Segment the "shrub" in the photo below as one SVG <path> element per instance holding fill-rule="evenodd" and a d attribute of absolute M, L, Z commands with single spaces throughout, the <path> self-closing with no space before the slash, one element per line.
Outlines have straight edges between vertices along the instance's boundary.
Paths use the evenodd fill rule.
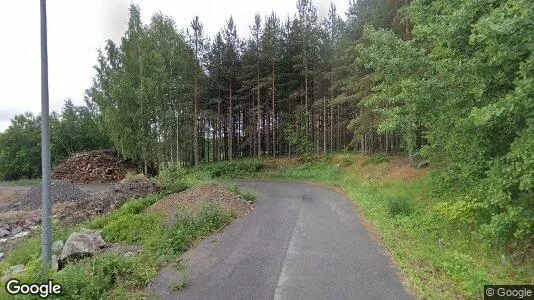
<path fill-rule="evenodd" d="M 411 202 L 409 198 L 404 196 L 393 196 L 386 199 L 387 206 L 389 215 L 393 217 L 401 215 L 406 215 L 404 216 L 410 215 L 413 211 L 412 203 Z"/>
<path fill-rule="evenodd" d="M 389 162 L 389 158 L 387 155 L 383 154 L 378 154 L 372 156 L 367 160 L 363 163 L 363 165 L 374 164 L 380 164 L 385 162 Z"/>
<path fill-rule="evenodd" d="M 188 175 L 188 171 L 184 168 L 178 165 L 172 165 L 164 169 L 163 169 L 158 177 L 158 182 L 163 191 L 167 193 L 173 193 L 180 192 L 189 188 L 189 185 L 185 182 L 188 181 L 184 178 Z"/>
<path fill-rule="evenodd" d="M 223 162 L 206 166 L 205 168 L 210 174 L 211 178 L 228 177 L 236 178 L 240 177 L 244 177 L 252 175 L 262 170 L 264 166 L 261 161 L 250 160 L 244 161 L 231 161 Z"/>
<path fill-rule="evenodd" d="M 133 266 L 133 261 L 120 254 L 114 253 L 106 253 L 101 255 L 85 259 L 78 262 L 74 265 L 68 265 L 65 268 L 54 274 L 54 280 L 63 286 L 63 290 L 62 299 L 100 299 L 102 296 L 113 288 L 114 284 L 122 278 L 127 278 L 132 274 Z"/>

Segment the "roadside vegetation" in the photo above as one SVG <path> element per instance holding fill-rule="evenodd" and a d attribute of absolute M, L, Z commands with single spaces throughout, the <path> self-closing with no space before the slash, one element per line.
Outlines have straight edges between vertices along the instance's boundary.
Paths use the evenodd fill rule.
<path fill-rule="evenodd" d="M 231 209 L 223 208 L 217 203 L 206 203 L 194 205 L 178 205 L 168 209 L 174 209 L 173 223 L 166 222 L 167 213 L 154 213 L 146 211 L 149 207 L 166 196 L 206 182 L 188 172 L 183 171 L 181 167 L 177 167 L 173 170 L 169 169 L 156 179 L 161 183 L 162 190 L 159 194 L 127 202 L 116 211 L 72 228 L 63 227 L 56 223 L 53 230 L 54 240 L 66 240 L 70 233 L 86 228 L 100 231 L 102 237 L 111 248 L 119 247 L 118 251 L 105 250 L 101 253 L 67 264 L 57 272 L 51 272 L 44 275 L 41 271 L 39 231 L 32 237 L 19 244 L 0 264 L 0 274 L 2 274 L 11 266 L 22 264 L 26 266 L 26 271 L 16 276 L 23 282 L 37 282 L 51 279 L 63 286 L 62 299 L 144 299 L 158 271 L 164 266 L 171 265 L 183 269 L 178 256 L 185 251 L 196 241 L 215 231 L 219 230 L 230 223 L 238 215 Z M 237 186 L 220 183 L 238 195 L 242 195 L 242 201 L 252 203 L 256 197 L 253 193 L 241 190 Z M 6 290 L 2 287 L 0 291 L 0 299 L 12 297 L 6 294 Z M 125 254 L 121 247 L 133 251 L 130 256 Z M 187 173 L 188 177 L 176 176 L 179 172 Z M 28 299 L 32 296 L 21 296 L 14 299 Z M 187 281 L 180 284 L 185 287 Z"/>
<path fill-rule="evenodd" d="M 532 45 L 534 10 L 531 0 L 482 1 L 478 0 L 351 0 L 347 12 L 338 12 L 333 4 L 322 22 L 312 0 L 296 0 L 297 14 L 283 21 L 274 14 L 267 16 L 255 15 L 248 39 L 239 38 L 234 20 L 230 17 L 215 37 L 206 37 L 199 17 L 193 18 L 189 30 L 179 30 L 172 19 L 158 12 L 144 25 L 140 7 L 132 3 L 126 32 L 118 44 L 109 39 L 98 53 L 92 85 L 85 91 L 86 106 L 75 106 L 67 100 L 62 112 L 51 117 L 53 163 L 78 150 L 112 147 L 145 174 L 156 174 L 165 194 L 185 190 L 199 183 L 235 178 L 270 178 L 313 181 L 337 186 L 347 192 L 387 245 L 412 287 L 427 298 L 477 297 L 484 283 L 534 283 L 534 109 L 534 49 Z M 40 175 L 39 116 L 26 114 L 13 117 L 11 126 L 0 135 L 0 180 L 35 178 Z M 151 250 L 152 240 L 133 240 L 127 227 L 124 237 L 112 234 L 128 225 L 118 214 L 93 224 L 114 239 L 139 243 Z M 398 169 L 393 153 L 406 153 L 411 167 L 429 167 L 429 175 L 418 169 Z M 127 215 L 141 226 L 158 221 L 157 216 L 138 211 Z M 16 254 L 31 264 L 36 253 L 29 247 Z M 278 164 L 266 157 L 300 156 L 300 162 L 282 159 Z M 367 155 L 357 157 L 346 149 Z M 398 173 L 387 176 L 388 167 Z M 105 270 L 109 265 L 95 264 Z"/>
<path fill-rule="evenodd" d="M 459 298 L 478 299 L 482 294 L 483 284 L 532 284 L 534 280 L 534 252 L 532 242 L 518 243 L 514 247 L 499 245 L 498 237 L 484 235 L 473 211 L 469 209 L 463 197 L 456 195 L 440 195 L 435 192 L 434 174 L 421 175 L 411 178 L 404 173 L 399 179 L 391 172 L 393 178 L 388 178 L 389 160 L 350 154 L 343 154 L 321 159 L 314 163 L 305 163 L 295 168 L 282 169 L 261 174 L 261 178 L 269 178 L 310 181 L 334 186 L 343 190 L 357 206 L 371 227 L 381 238 L 391 254 L 393 259 L 400 268 L 408 285 L 424 298 L 431 299 L 448 299 Z M 404 172 L 419 171 L 408 167 Z"/>
<path fill-rule="evenodd" d="M 531 284 L 534 279 L 534 252 L 532 242 L 528 240 L 509 245 L 501 244 L 497 236 L 487 235 L 469 204 L 469 198 L 456 191 L 444 194 L 437 188 L 435 181 L 440 179 L 436 171 L 409 167 L 407 157 L 396 155 L 391 156 L 381 155 L 366 156 L 345 151 L 331 156 L 316 156 L 297 158 L 266 159 L 262 160 L 250 159 L 203 165 L 197 168 L 180 169 L 179 182 L 186 182 L 192 178 L 202 178 L 207 181 L 216 178 L 276 179 L 306 181 L 326 184 L 340 189 L 353 201 L 372 228 L 381 238 L 391 254 L 393 259 L 405 275 L 406 284 L 424 298 L 462 298 L 475 299 L 481 295 L 484 284 Z"/>

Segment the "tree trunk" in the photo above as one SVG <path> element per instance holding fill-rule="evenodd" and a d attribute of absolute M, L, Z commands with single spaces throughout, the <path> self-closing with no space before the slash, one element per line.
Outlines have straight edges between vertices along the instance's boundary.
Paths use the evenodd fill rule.
<path fill-rule="evenodd" d="M 274 70 L 275 72 L 274 65 L 272 67 L 272 93 L 271 97 L 272 103 L 272 144 L 273 156 L 276 156 L 276 120 L 275 99 L 275 75 Z"/>
<path fill-rule="evenodd" d="M 232 93 L 232 84 L 230 81 L 229 90 L 229 127 L 228 148 L 228 154 L 229 160 L 233 160 L 233 143 L 234 129 L 233 118 Z"/>
<path fill-rule="evenodd" d="M 194 163 L 195 167 L 198 166 L 199 162 L 198 133 L 199 130 L 198 125 L 198 72 L 195 76 L 194 98 L 194 119 L 193 140 L 193 149 Z"/>

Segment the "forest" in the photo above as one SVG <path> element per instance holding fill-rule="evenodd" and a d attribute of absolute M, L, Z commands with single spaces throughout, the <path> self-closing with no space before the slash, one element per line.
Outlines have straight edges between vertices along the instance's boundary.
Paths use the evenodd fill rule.
<path fill-rule="evenodd" d="M 534 45 L 534 7 L 531 0 L 351 0 L 348 11 L 339 13 L 332 4 L 327 17 L 320 19 L 312 0 L 297 0 L 297 15 L 283 20 L 274 14 L 251 16 L 250 35 L 245 38 L 238 36 L 234 20 L 230 16 L 220 32 L 213 37 L 204 35 L 201 19 L 194 17 L 189 28 L 178 29 L 172 19 L 162 14 L 154 15 L 149 24 L 142 24 L 140 7 L 131 4 L 127 30 L 119 43 L 108 40 L 99 54 L 92 86 L 85 93 L 86 106 L 78 107 L 67 101 L 62 114 L 53 114 L 52 129 L 53 158 L 56 162 L 75 151 L 115 146 L 124 158 L 137 162 L 144 173 L 154 173 L 170 165 L 195 166 L 204 163 L 250 157 L 323 155 L 344 150 L 365 153 L 407 153 L 413 165 L 429 164 L 437 194 L 457 194 L 456 201 L 448 203 L 450 209 L 480 225 L 480 232 L 505 245 L 532 239 L 534 227 Z M 0 135 L 0 178 L 9 179 L 39 176 L 39 116 L 21 115 L 14 118 L 10 127 Z"/>

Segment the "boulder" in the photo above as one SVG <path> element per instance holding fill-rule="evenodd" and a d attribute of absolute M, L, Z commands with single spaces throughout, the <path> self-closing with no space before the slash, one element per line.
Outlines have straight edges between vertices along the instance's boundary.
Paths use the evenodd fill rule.
<path fill-rule="evenodd" d="M 25 269 L 24 265 L 17 265 L 10 267 L 5 273 L 3 277 L 2 277 L 0 281 L 4 284 L 16 275 L 24 272 L 25 270 Z"/>
<path fill-rule="evenodd" d="M 86 256 L 90 256 L 95 254 L 102 248 L 106 246 L 106 242 L 102 238 L 99 231 L 83 229 L 81 232 L 77 232 L 71 233 L 65 243 L 61 252 L 60 260 L 73 259 Z"/>
<path fill-rule="evenodd" d="M 51 262 L 51 269 L 56 272 L 59 270 L 59 261 L 57 256 L 56 255 L 52 255 Z"/>
<path fill-rule="evenodd" d="M 17 227 L 11 230 L 11 234 L 15 235 L 23 231 L 23 229 L 19 226 L 17 226 Z"/>
<path fill-rule="evenodd" d="M 0 228 L 0 238 L 6 237 L 7 236 L 11 234 L 12 233 L 8 230 L 4 228 Z"/>
<path fill-rule="evenodd" d="M 52 247 L 52 251 L 54 254 L 58 254 L 61 253 L 62 249 L 64 245 L 64 242 L 62 240 L 58 240 L 54 242 L 53 241 Z"/>

